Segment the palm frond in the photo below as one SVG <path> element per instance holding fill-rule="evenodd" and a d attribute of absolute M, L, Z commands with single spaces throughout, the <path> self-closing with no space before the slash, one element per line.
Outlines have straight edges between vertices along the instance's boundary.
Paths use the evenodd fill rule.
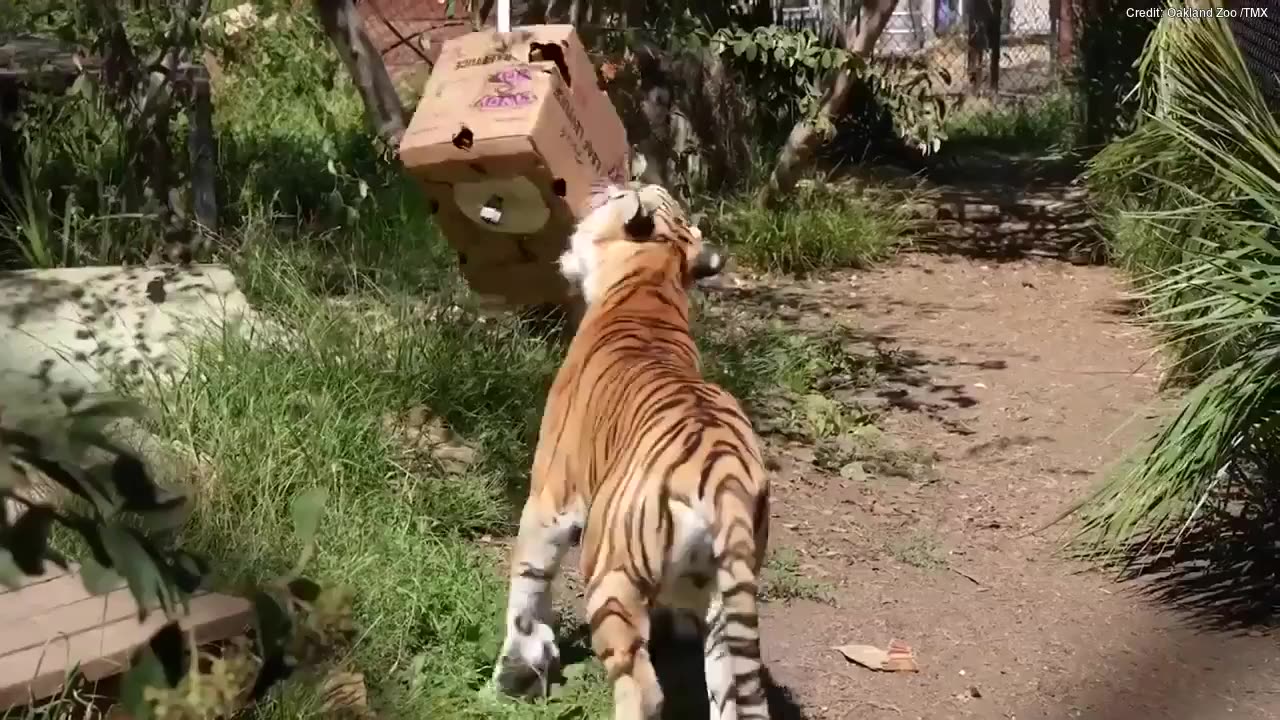
<path fill-rule="evenodd" d="M 1076 540 L 1076 549 L 1105 560 L 1135 560 L 1168 550 L 1198 518 L 1198 512 L 1230 476 L 1221 471 L 1262 446 L 1280 450 L 1280 247 L 1280 121 L 1268 106 L 1224 21 L 1165 19 L 1153 33 L 1140 64 L 1141 120 L 1133 133 L 1108 147 L 1090 165 L 1087 181 L 1108 200 L 1103 209 L 1118 230 L 1118 254 L 1136 277 L 1151 322 L 1174 361 L 1174 371 L 1194 381 L 1175 414 L 1149 441 L 1126 470 L 1108 480 L 1082 505 L 1083 526 Z M 1177 0 L 1170 7 L 1187 7 Z"/>

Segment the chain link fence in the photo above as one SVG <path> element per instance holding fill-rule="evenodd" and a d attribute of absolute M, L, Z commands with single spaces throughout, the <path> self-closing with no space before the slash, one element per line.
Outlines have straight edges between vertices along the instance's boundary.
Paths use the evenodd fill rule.
<path fill-rule="evenodd" d="M 1033 97 L 1054 91 L 1070 61 L 1071 35 L 1070 14 L 1061 12 L 1061 0 L 899 0 L 887 27 L 876 45 L 877 56 L 919 59 L 946 70 L 951 82 L 938 90 L 946 94 L 974 94 Z M 842 32 L 849 22 L 860 23 L 859 3 L 843 0 L 783 0 L 779 11 L 780 23 L 791 28 L 807 28 L 827 37 Z M 1066 17 L 1066 28 L 1059 20 Z"/>

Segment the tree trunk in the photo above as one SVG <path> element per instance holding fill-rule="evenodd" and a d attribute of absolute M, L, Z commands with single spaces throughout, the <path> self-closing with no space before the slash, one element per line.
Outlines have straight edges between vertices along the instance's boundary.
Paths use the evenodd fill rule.
<path fill-rule="evenodd" d="M 1004 10 L 1002 0 L 990 0 L 990 6 L 986 29 L 987 35 L 987 44 L 989 48 L 989 64 L 988 78 L 990 90 L 993 96 L 998 93 L 1000 80 L 1000 63 L 1002 52 L 1002 38 Z"/>
<path fill-rule="evenodd" d="M 397 148 L 407 127 L 409 116 L 402 104 L 380 55 L 364 31 L 362 20 L 352 0 L 313 0 L 315 9 L 325 30 L 352 78 L 361 96 L 368 119 L 380 137 L 393 148 Z"/>
<path fill-rule="evenodd" d="M 1057 65 L 1060 77 L 1066 77 L 1074 69 L 1076 44 L 1075 32 L 1077 0 L 1058 0 L 1058 6 L 1059 12 L 1057 42 L 1058 54 Z"/>
<path fill-rule="evenodd" d="M 212 121 L 212 102 L 208 70 L 202 66 L 194 66 L 188 74 L 192 102 L 188 146 L 194 217 L 198 224 L 197 232 L 203 241 L 218 230 L 218 210 L 216 192 L 217 153 Z"/>
<path fill-rule="evenodd" d="M 671 178 L 669 174 L 672 144 L 670 118 L 673 101 L 671 89 L 669 61 L 658 47 L 642 41 L 633 48 L 640 79 L 639 89 L 641 94 L 639 109 L 644 122 L 631 124 L 629 139 L 633 144 L 633 149 L 643 158 L 644 170 L 638 179 L 644 182 L 669 186 Z"/>
<path fill-rule="evenodd" d="M 856 79 L 854 69 L 845 68 L 824 77 L 822 97 L 814 117 L 797 122 L 780 152 L 768 182 L 757 195 L 756 200 L 760 206 L 773 206 L 792 191 L 801 173 L 811 165 L 818 149 L 845 108 Z M 870 58 L 875 45 L 888 23 L 897 4 L 897 0 L 869 0 L 864 6 L 866 15 L 861 24 L 856 17 L 847 26 L 845 34 L 845 47 L 851 53 L 865 60 Z"/>

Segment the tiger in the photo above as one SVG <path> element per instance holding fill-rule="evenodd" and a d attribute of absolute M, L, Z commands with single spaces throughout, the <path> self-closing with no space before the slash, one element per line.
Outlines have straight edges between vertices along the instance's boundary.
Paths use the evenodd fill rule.
<path fill-rule="evenodd" d="M 542 695 L 560 660 L 552 624 L 551 586 L 567 550 L 579 542 L 591 645 L 611 684 L 615 720 L 652 720 L 659 717 L 664 699 L 650 656 L 651 623 L 667 614 L 679 639 L 701 638 L 711 720 L 764 719 L 769 717 L 757 606 L 757 587 L 769 533 L 770 490 L 758 438 L 740 403 L 726 390 L 703 378 L 699 353 L 691 334 L 689 291 L 696 281 L 719 275 L 725 264 L 725 251 L 709 243 L 662 185 L 632 182 L 593 187 L 591 208 L 575 228 L 559 261 L 560 271 L 583 302 L 581 318 L 548 394 L 532 464 L 530 491 L 522 510 L 511 565 L 504 641 L 489 686 L 511 697 Z"/>

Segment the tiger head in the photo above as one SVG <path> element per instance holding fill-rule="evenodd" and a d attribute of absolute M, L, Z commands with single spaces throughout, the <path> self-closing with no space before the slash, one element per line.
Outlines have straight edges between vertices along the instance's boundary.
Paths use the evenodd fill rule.
<path fill-rule="evenodd" d="M 593 302 L 601 292 L 636 268 L 638 264 L 661 264 L 674 258 L 684 287 L 689 288 L 695 281 L 720 274 L 726 264 L 722 249 L 703 241 L 701 231 L 686 218 L 683 208 L 662 185 L 633 182 L 625 185 L 612 184 L 593 193 L 591 212 L 580 221 L 559 261 L 562 275 L 582 294 L 587 303 Z"/>

